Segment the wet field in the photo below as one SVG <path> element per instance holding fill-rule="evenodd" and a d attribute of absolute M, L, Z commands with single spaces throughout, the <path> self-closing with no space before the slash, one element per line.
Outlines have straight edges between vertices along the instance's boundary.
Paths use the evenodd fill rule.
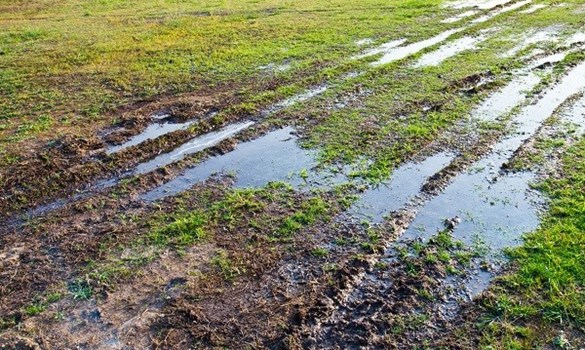
<path fill-rule="evenodd" d="M 585 39 L 578 1 L 560 4 L 555 2 L 491 0 L 438 2 L 416 20 L 438 26 L 434 31 L 415 35 L 388 25 L 375 35 L 351 41 L 352 49 L 325 63 L 307 68 L 295 56 L 250 67 L 262 85 L 258 97 L 248 95 L 251 85 L 193 96 L 164 96 L 130 106 L 111 123 L 84 136 L 54 139 L 4 169 L 2 188 L 0 266 L 0 346 L 17 349 L 264 348 L 352 349 L 421 348 L 485 348 L 491 333 L 475 327 L 488 311 L 485 300 L 498 291 L 500 278 L 514 270 L 509 251 L 524 247 L 526 235 L 539 230 L 549 212 L 551 198 L 538 185 L 562 177 L 563 155 L 580 142 L 585 126 Z M 556 325 L 525 341 L 532 345 L 558 338 Z M 577 325 L 566 333 L 573 345 L 585 345 Z M 260 16 L 269 16 L 282 10 L 267 8 Z M 283 81 L 269 83 L 270 76 L 281 76 Z"/>

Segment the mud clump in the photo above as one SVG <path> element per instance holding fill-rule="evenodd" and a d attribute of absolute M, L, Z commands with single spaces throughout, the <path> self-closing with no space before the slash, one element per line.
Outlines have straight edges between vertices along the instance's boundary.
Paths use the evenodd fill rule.
<path fill-rule="evenodd" d="M 10 350 L 42 350 L 41 346 L 37 343 L 30 339 L 28 339 L 18 336 L 12 336 L 5 339 L 0 339 L 0 349 L 5 350 L 3 349 Z"/>

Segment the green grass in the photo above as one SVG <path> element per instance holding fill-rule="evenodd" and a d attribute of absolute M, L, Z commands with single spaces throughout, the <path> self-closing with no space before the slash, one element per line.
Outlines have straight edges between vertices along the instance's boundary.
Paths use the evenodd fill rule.
<path fill-rule="evenodd" d="M 34 4 L 21 1 L 0 2 L 0 118 L 5 128 L 0 134 L 2 143 L 11 143 L 33 134 L 18 134 L 23 125 L 35 125 L 42 116 L 52 119 L 56 126 L 79 126 L 88 121 L 108 121 L 104 114 L 114 108 L 137 100 L 154 96 L 199 91 L 234 85 L 245 94 L 249 89 L 249 83 L 265 74 L 257 67 L 273 63 L 291 62 L 291 71 L 273 73 L 282 78 L 292 78 L 314 66 L 325 66 L 359 50 L 354 41 L 368 37 L 383 41 L 405 30 L 416 35 L 424 35 L 433 29 L 418 26 L 422 17 L 430 21 L 440 1 L 407 0 L 399 1 L 366 0 L 358 4 L 340 0 L 283 2 L 274 0 L 185 2 L 169 0 L 161 1 L 99 1 L 90 5 L 78 0 L 65 0 L 48 3 Z"/>
<path fill-rule="evenodd" d="M 323 199 L 316 197 L 303 202 L 300 207 L 300 209 L 290 216 L 286 217 L 277 232 L 277 237 L 286 238 L 301 230 L 303 227 L 314 224 L 317 220 L 326 218 L 329 211 L 329 206 Z"/>
<path fill-rule="evenodd" d="M 76 280 L 69 284 L 68 289 L 70 294 L 74 300 L 86 300 L 91 298 L 93 294 L 93 290 L 91 286 L 87 281 L 81 280 Z"/>

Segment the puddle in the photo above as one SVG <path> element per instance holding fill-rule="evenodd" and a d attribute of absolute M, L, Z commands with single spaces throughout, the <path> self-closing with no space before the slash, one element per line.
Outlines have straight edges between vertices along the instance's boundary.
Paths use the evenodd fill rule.
<path fill-rule="evenodd" d="M 253 121 L 246 121 L 227 126 L 218 131 L 208 133 L 195 138 L 169 153 L 162 154 L 147 162 L 138 165 L 132 173 L 133 175 L 144 174 L 183 159 L 187 156 L 217 145 L 222 141 L 236 135 L 240 132 L 257 123 Z M 308 90 L 302 93 L 275 104 L 260 112 L 260 117 L 263 118 L 280 111 L 297 103 L 306 101 L 323 93 L 328 89 L 328 85 L 323 85 Z"/>
<path fill-rule="evenodd" d="M 218 131 L 208 133 L 197 137 L 184 144 L 170 153 L 162 154 L 147 162 L 139 164 L 132 173 L 133 175 L 144 174 L 177 161 L 184 159 L 187 156 L 214 146 L 248 128 L 255 124 L 252 120 L 244 122 L 233 124 L 223 128 Z"/>
<path fill-rule="evenodd" d="M 540 83 L 541 79 L 537 74 L 530 72 L 523 75 L 516 76 L 510 83 L 500 90 L 493 94 L 480 105 L 476 110 L 472 112 L 473 116 L 485 121 L 493 121 L 511 111 L 515 107 L 522 103 L 526 98 L 526 92 L 530 91 Z"/>
<path fill-rule="evenodd" d="M 449 2 L 444 6 L 457 9 L 470 8 L 477 8 L 481 10 L 490 10 L 496 7 L 504 5 L 514 0 L 462 0 L 458 1 L 453 1 Z"/>
<path fill-rule="evenodd" d="M 413 65 L 418 68 L 428 66 L 434 66 L 438 65 L 445 60 L 465 51 L 476 49 L 476 45 L 487 38 L 483 36 L 473 37 L 466 36 L 447 44 L 432 52 L 430 52 L 424 55 Z"/>
<path fill-rule="evenodd" d="M 474 117 L 484 121 L 493 121 L 507 113 L 511 112 L 513 108 L 520 105 L 526 98 L 526 93 L 532 90 L 540 83 L 542 79 L 537 73 L 533 71 L 536 68 L 548 63 L 549 64 L 556 63 L 562 61 L 570 51 L 566 51 L 551 55 L 537 60 L 524 69 L 519 70 L 514 73 L 514 78 L 503 88 L 493 94 L 482 103 L 471 113 Z"/>
<path fill-rule="evenodd" d="M 519 52 L 532 45 L 547 42 L 558 42 L 560 33 L 562 29 L 562 26 L 552 26 L 543 29 L 539 31 L 533 33 L 529 35 L 524 36 L 518 41 L 522 41 L 518 45 L 508 51 L 504 55 L 504 57 L 512 57 L 519 53 Z"/>
<path fill-rule="evenodd" d="M 259 70 L 267 72 L 284 72 L 290 70 L 293 66 L 289 63 L 286 62 L 282 64 L 270 63 L 266 65 L 260 66 L 258 68 Z"/>
<path fill-rule="evenodd" d="M 454 157 L 454 155 L 445 153 L 439 153 L 420 162 L 411 162 L 403 165 L 393 171 L 391 179 L 375 188 L 370 189 L 361 195 L 359 201 L 349 209 L 349 213 L 363 219 L 379 222 L 386 215 L 390 212 L 398 210 L 402 208 L 413 198 L 420 192 L 422 186 L 426 179 L 436 173 L 448 164 Z"/>
<path fill-rule="evenodd" d="M 442 20 L 441 23 L 455 23 L 460 21 L 468 17 L 470 17 L 475 15 L 479 12 L 472 10 L 470 10 L 456 15 L 452 17 Z"/>
<path fill-rule="evenodd" d="M 557 63 L 565 59 L 565 58 L 568 54 L 577 51 L 575 50 L 568 50 L 566 51 L 557 53 L 534 61 L 531 67 L 535 68 L 540 67 L 544 65 Z"/>
<path fill-rule="evenodd" d="M 384 53 L 405 43 L 407 39 L 400 39 L 396 40 L 393 40 L 383 44 L 375 48 L 373 48 L 369 49 L 362 53 L 358 55 L 351 57 L 351 59 L 360 59 L 376 55 L 382 53 Z"/>
<path fill-rule="evenodd" d="M 444 41 L 454 34 L 464 30 L 464 28 L 457 29 L 452 29 L 444 32 L 436 36 L 423 41 L 418 42 L 410 44 L 403 46 L 396 47 L 389 50 L 377 61 L 372 64 L 376 66 L 389 63 L 395 61 L 403 59 L 420 51 L 440 43 Z"/>
<path fill-rule="evenodd" d="M 407 245 L 414 240 L 426 241 L 444 228 L 447 219 L 459 218 L 452 230 L 453 237 L 470 245 L 490 249 L 491 269 L 498 270 L 501 264 L 501 252 L 503 248 L 521 245 L 521 235 L 537 228 L 539 224 L 538 210 L 542 201 L 537 194 L 530 189 L 530 183 L 535 180 L 535 175 L 529 172 L 517 173 L 501 173 L 502 166 L 525 141 L 535 135 L 541 125 L 565 101 L 573 95 L 585 89 L 585 62 L 575 68 L 537 102 L 524 108 L 515 119 L 516 132 L 497 143 L 491 153 L 476 163 L 471 169 L 460 175 L 440 194 L 420 205 L 415 217 L 403 235 L 387 249 L 380 261 L 388 263 L 396 260 L 397 247 Z M 490 285 L 494 273 L 481 270 L 478 266 L 470 268 L 468 277 L 460 284 L 454 284 L 451 277 L 443 281 L 446 288 L 454 291 L 453 297 L 466 295 L 470 299 L 479 294 Z M 382 290 L 389 282 L 379 278 L 373 272 L 369 272 L 351 293 L 347 300 L 361 303 L 369 290 Z M 454 300 L 438 301 L 438 311 L 448 316 L 454 315 L 460 304 Z M 567 111 L 583 111 L 585 98 L 583 98 Z M 334 317 L 352 316 L 341 309 Z M 376 203 L 382 203 L 386 199 L 382 197 Z M 580 114 L 572 112 L 568 114 Z"/>
<path fill-rule="evenodd" d="M 578 43 L 584 43 L 585 41 L 585 33 L 581 32 L 578 32 L 573 35 L 566 41 L 566 45 L 570 46 Z"/>
<path fill-rule="evenodd" d="M 145 130 L 138 134 L 133 136 L 127 141 L 119 145 L 112 146 L 106 149 L 106 154 L 109 155 L 139 144 L 145 141 L 158 138 L 163 135 L 180 130 L 184 130 L 195 123 L 195 120 L 188 121 L 183 123 L 175 123 L 168 121 L 162 121 L 165 118 L 153 118 L 156 120 L 160 120 L 161 122 L 157 122 L 148 126 Z"/>
<path fill-rule="evenodd" d="M 364 46 L 373 44 L 374 41 L 370 38 L 365 38 L 363 39 L 357 40 L 355 41 L 355 45 L 360 46 Z"/>
<path fill-rule="evenodd" d="M 260 117 L 265 117 L 271 114 L 279 112 L 297 103 L 306 101 L 311 99 L 323 93 L 329 89 L 328 85 L 322 85 L 310 89 L 304 92 L 291 97 L 275 104 L 260 112 Z"/>
<path fill-rule="evenodd" d="M 583 135 L 585 132 L 585 96 L 583 96 L 568 108 L 564 110 L 560 113 L 561 120 L 570 124 L 571 124 L 573 133 L 577 135 Z"/>
<path fill-rule="evenodd" d="M 215 173 L 234 173 L 236 177 L 235 187 L 262 187 L 270 182 L 285 181 L 296 187 L 300 187 L 304 184 L 316 184 L 320 186 L 331 183 L 338 183 L 345 178 L 341 175 L 328 177 L 309 170 L 317 166 L 315 151 L 301 149 L 297 143 L 298 138 L 294 134 L 294 128 L 287 127 L 267 134 L 252 141 L 239 144 L 235 150 L 220 156 L 213 157 L 192 168 L 169 182 L 145 194 L 141 198 L 147 201 L 153 201 L 185 191 L 197 183 L 205 180 Z M 306 172 L 306 176 L 301 176 L 301 172 Z"/>
<path fill-rule="evenodd" d="M 477 165 L 472 171 L 461 175 L 442 193 L 427 203 L 417 214 L 415 219 L 402 237 L 400 241 L 416 238 L 421 238 L 425 240 L 444 228 L 445 219 L 460 217 L 461 223 L 452 231 L 455 238 L 471 245 L 476 240 L 480 240 L 486 243 L 489 247 L 498 251 L 505 247 L 515 246 L 521 243 L 521 234 L 536 229 L 539 222 L 537 211 L 537 203 L 528 199 L 529 183 L 534 180 L 534 175 L 530 173 L 524 173 L 512 174 L 498 177 L 496 182 L 491 180 L 497 176 L 499 168 L 512 152 L 492 155 Z"/>
<path fill-rule="evenodd" d="M 510 5 L 502 8 L 489 14 L 485 15 L 473 20 L 472 23 L 482 23 L 487 21 L 501 14 L 515 10 L 521 8 L 526 5 L 532 2 L 532 0 L 526 0 L 518 2 L 517 2 Z"/>
<path fill-rule="evenodd" d="M 256 124 L 256 121 L 246 121 L 226 126 L 220 130 L 201 135 L 196 137 L 172 151 L 167 153 L 161 154 L 153 159 L 140 164 L 134 168 L 116 177 L 100 181 L 79 193 L 73 195 L 66 199 L 58 199 L 48 204 L 37 207 L 27 211 L 26 217 L 31 218 L 39 216 L 60 208 L 68 204 L 89 197 L 93 192 L 104 190 L 116 185 L 123 179 L 136 175 L 141 175 L 181 160 L 187 156 L 204 150 L 214 146 L 227 139 Z M 259 118 L 264 118 L 296 103 L 308 100 L 322 93 L 328 89 L 328 86 L 324 85 L 306 91 L 274 105 L 266 109 L 260 113 Z M 152 116 L 156 120 L 163 120 L 169 116 L 165 114 Z M 361 73 L 349 73 L 343 78 L 348 79 L 359 75 Z M 23 222 L 17 218 L 14 222 L 16 224 Z"/>
<path fill-rule="evenodd" d="M 452 35 L 463 31 L 469 28 L 469 26 L 464 26 L 464 27 L 448 30 L 428 39 L 403 46 L 399 39 L 388 43 L 387 43 L 385 48 L 380 47 L 372 49 L 354 58 L 360 58 L 370 56 L 375 54 L 384 53 L 384 55 L 377 61 L 372 63 L 373 66 L 376 66 L 392 62 L 403 59 L 420 51 L 440 43 L 446 40 Z M 518 9 L 530 3 L 533 0 L 525 0 L 523 1 L 517 2 L 480 17 L 472 21 L 472 23 L 481 23 L 493 18 L 501 14 Z M 479 5 L 468 5 L 468 2 L 464 2 L 466 3 L 465 7 L 481 6 Z M 487 7 L 488 10 L 494 7 Z M 506 1 L 503 3 L 507 3 L 510 1 Z"/>
<path fill-rule="evenodd" d="M 520 13 L 525 14 L 530 14 L 535 12 L 539 10 L 547 7 L 549 5 L 541 4 L 536 4 L 523 11 L 520 11 Z"/>

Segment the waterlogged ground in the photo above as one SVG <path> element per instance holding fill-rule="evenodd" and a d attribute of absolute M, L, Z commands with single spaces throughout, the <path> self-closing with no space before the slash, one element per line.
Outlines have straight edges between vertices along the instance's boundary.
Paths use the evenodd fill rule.
<path fill-rule="evenodd" d="M 585 139 L 585 3 L 577 0 L 345 1 L 207 1 L 203 3 L 142 1 L 85 3 L 74 0 L 0 3 L 0 349 L 580 349 L 585 347 Z"/>

